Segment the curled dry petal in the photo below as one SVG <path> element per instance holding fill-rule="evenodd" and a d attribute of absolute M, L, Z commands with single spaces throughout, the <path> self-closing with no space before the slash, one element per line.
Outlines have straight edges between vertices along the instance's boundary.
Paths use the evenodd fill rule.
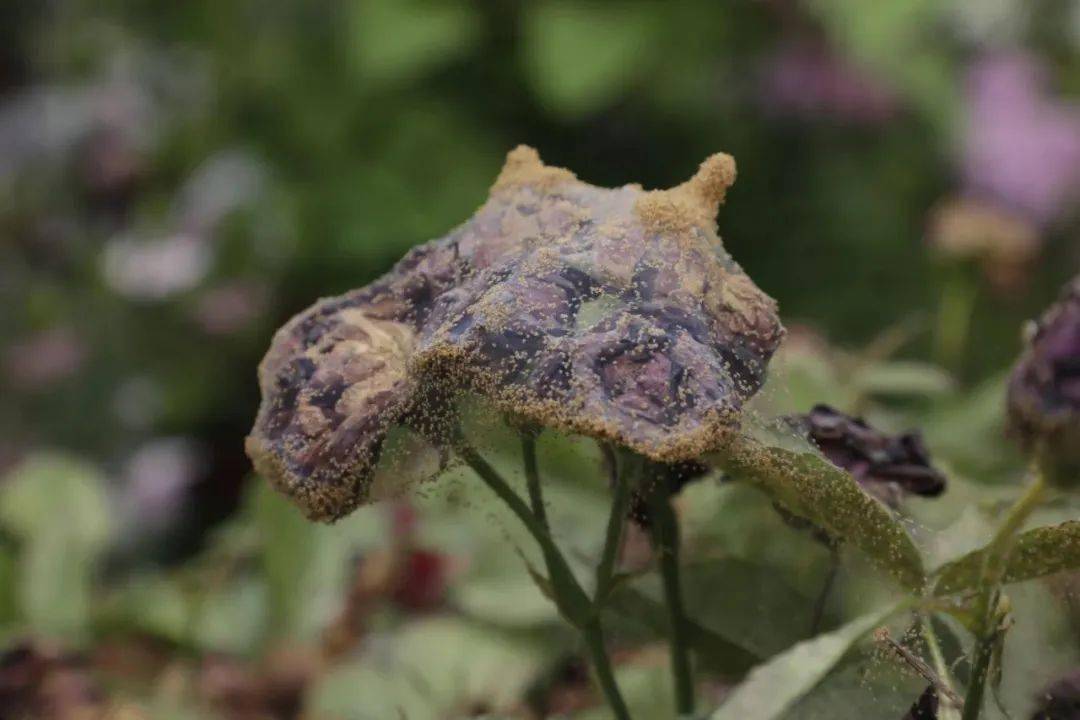
<path fill-rule="evenodd" d="M 849 416 L 826 405 L 817 405 L 808 413 L 791 420 L 812 441 L 833 464 L 848 471 L 865 490 L 892 507 L 897 507 L 904 493 L 935 497 L 944 491 L 946 482 L 943 474 L 933 467 L 927 450 L 919 434 L 914 432 L 892 435 L 885 434 L 867 424 L 862 418 Z"/>
<path fill-rule="evenodd" d="M 413 249 L 392 271 L 367 287 L 321 302 L 290 321 L 277 334 L 259 370 L 263 402 L 247 448 L 258 470 L 294 499 L 312 519 L 334 519 L 370 500 L 375 467 L 391 427 L 406 425 L 429 437 L 440 434 L 456 392 L 476 393 L 499 410 L 535 424 L 612 441 L 662 463 L 689 460 L 716 446 L 735 423 L 743 402 L 762 385 L 767 363 L 783 335 L 774 304 L 726 253 L 715 231 L 715 211 L 735 177 L 734 160 L 722 153 L 708 158 L 690 180 L 670 190 L 648 192 L 635 184 L 607 190 L 584 183 L 567 170 L 544 165 L 532 148 L 520 147 L 510 153 L 487 201 L 472 218 L 445 237 Z"/>

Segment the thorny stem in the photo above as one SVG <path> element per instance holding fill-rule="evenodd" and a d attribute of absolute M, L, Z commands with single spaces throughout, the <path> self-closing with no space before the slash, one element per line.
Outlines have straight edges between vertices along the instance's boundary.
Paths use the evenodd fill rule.
<path fill-rule="evenodd" d="M 536 432 L 526 430 L 521 433 L 521 438 L 523 462 L 529 496 L 533 512 L 537 519 L 544 527 L 548 528 L 546 512 L 541 490 L 536 453 Z"/>
<path fill-rule="evenodd" d="M 592 604 L 571 571 L 567 562 L 550 536 L 545 525 L 502 477 L 458 432 L 455 436 L 453 445 L 456 452 L 482 480 L 518 517 L 540 545 L 548 572 L 553 599 L 560 612 L 582 635 L 589 649 L 600 686 L 617 720 L 631 720 L 631 716 L 618 688 L 607 652 L 599 619 L 593 612 Z M 537 483 L 537 497 L 542 501 Z"/>
<path fill-rule="evenodd" d="M 617 456 L 611 446 L 605 443 L 602 446 L 610 477 L 613 495 L 612 504 L 607 526 L 603 550 L 596 574 L 596 583 L 594 602 L 598 611 L 610 592 L 614 576 L 614 570 L 620 548 L 630 497 L 628 482 L 620 475 Z"/>
<path fill-rule="evenodd" d="M 1042 499 L 1045 487 L 1044 475 L 1037 467 L 1033 472 L 1033 478 L 1026 491 L 1011 507 L 1005 519 L 989 543 L 983 566 L 981 588 L 975 604 L 975 616 L 977 624 L 975 651 L 971 664 L 971 671 L 962 720 L 977 720 L 980 713 L 990 664 L 999 627 L 999 611 L 1000 587 L 1004 575 L 1006 563 L 1016 535 L 1029 515 L 1037 506 Z"/>
<path fill-rule="evenodd" d="M 661 476 L 653 481 L 654 487 L 648 489 L 652 522 L 651 531 L 658 558 L 669 617 L 671 664 L 675 687 L 676 710 L 680 717 L 692 716 L 694 709 L 694 682 L 687 638 L 687 625 L 683 605 L 682 591 L 679 573 L 679 533 L 678 522 L 670 502 L 669 486 L 666 477 Z"/>

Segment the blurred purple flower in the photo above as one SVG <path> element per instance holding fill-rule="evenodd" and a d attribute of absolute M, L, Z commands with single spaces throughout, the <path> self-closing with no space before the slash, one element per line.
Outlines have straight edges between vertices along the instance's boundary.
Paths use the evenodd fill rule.
<path fill-rule="evenodd" d="M 1080 106 L 1049 97 L 1044 69 L 1033 57 L 1019 54 L 985 56 L 972 67 L 968 83 L 968 122 L 963 172 L 968 193 L 983 196 L 1020 212 L 1042 225 L 1050 222 L 1080 196 Z"/>
<path fill-rule="evenodd" d="M 10 345 L 4 350 L 3 363 L 6 379 L 10 385 L 26 390 L 35 390 L 43 388 L 70 377 L 80 368 L 86 356 L 85 344 L 70 327 L 57 327 L 38 333 Z"/>
<path fill-rule="evenodd" d="M 181 509 L 185 493 L 203 472 L 205 464 L 204 452 L 196 442 L 188 438 L 178 437 L 166 437 L 152 440 L 137 448 L 128 460 L 124 469 L 123 512 L 128 523 L 137 529 L 158 530 L 175 518 Z"/>
<path fill-rule="evenodd" d="M 896 94 L 879 79 L 824 47 L 805 42 L 787 44 L 765 62 L 761 79 L 761 97 L 766 109 L 778 115 L 807 119 L 829 119 L 843 122 L 872 124 L 886 121 L 896 114 L 899 104 Z"/>

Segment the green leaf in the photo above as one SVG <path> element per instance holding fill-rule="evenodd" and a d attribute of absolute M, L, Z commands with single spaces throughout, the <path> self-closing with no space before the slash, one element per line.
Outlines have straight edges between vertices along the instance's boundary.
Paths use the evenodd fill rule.
<path fill-rule="evenodd" d="M 893 513 L 861 489 L 852 477 L 823 458 L 801 439 L 774 435 L 766 445 L 748 436 L 737 438 L 725 450 L 712 455 L 713 462 L 734 477 L 754 484 L 790 513 L 807 520 L 833 537 L 847 542 L 860 549 L 877 567 L 890 575 L 910 592 L 919 592 L 924 585 L 925 577 L 921 555 L 907 532 Z M 780 445 L 796 443 L 800 449 L 788 449 Z"/>
<path fill-rule="evenodd" d="M 26 622 L 38 631 L 51 635 L 64 636 L 84 632 L 89 619 L 96 555 L 91 549 L 80 545 L 62 527 L 50 527 L 35 536 L 33 541 L 28 544 L 20 559 L 18 590 L 21 613 Z"/>
<path fill-rule="evenodd" d="M 525 627 L 549 624 L 559 616 L 550 598 L 550 584 L 544 585 L 542 592 L 537 591 L 538 578 L 535 582 L 531 576 L 523 576 L 519 569 L 513 576 L 478 578 L 468 578 L 466 582 L 456 582 L 451 590 L 454 605 L 470 616 L 491 623 L 512 627 Z"/>
<path fill-rule="evenodd" d="M 894 662 L 884 663 L 871 652 L 855 661 L 842 662 L 809 692 L 788 708 L 780 717 L 784 720 L 862 720 L 883 718 L 887 720 L 910 720 L 906 713 L 925 688 L 925 681 L 906 667 Z M 947 719 L 942 705 L 937 720 L 959 720 L 959 718 Z"/>
<path fill-rule="evenodd" d="M 710 720 L 770 720 L 780 717 L 792 704 L 816 686 L 845 655 L 859 639 L 884 622 L 895 612 L 895 607 L 866 614 L 833 631 L 796 645 L 753 670 L 745 681 L 736 688 L 720 708 L 711 715 Z"/>
<path fill-rule="evenodd" d="M 1003 583 L 1014 583 L 1046 576 L 1061 572 L 1080 569 L 1080 521 L 1068 521 L 1058 525 L 1032 529 L 1017 536 L 1003 575 Z M 944 565 L 935 572 L 934 594 L 940 596 L 968 591 L 978 588 L 986 555 L 985 549 L 979 549 Z"/>
<path fill-rule="evenodd" d="M 240 577 L 222 587 L 214 589 L 199 599 L 195 618 L 194 641 L 198 646 L 209 650 L 234 654 L 251 653 L 257 649 L 266 627 L 267 589 L 265 584 L 252 577 Z"/>
<path fill-rule="evenodd" d="M 16 591 L 17 585 L 17 566 L 14 555 L 4 547 L 0 539 L 0 628 L 16 621 L 17 603 Z"/>
<path fill-rule="evenodd" d="M 645 659 L 636 662 L 622 662 L 614 669 L 616 681 L 633 717 L 642 720 L 680 720 L 675 715 L 675 708 L 671 701 L 674 691 L 671 672 L 665 661 L 658 662 Z M 573 720 L 611 720 L 611 712 L 608 707 L 599 704 L 573 715 Z M 563 718 L 562 714 L 554 717 Z"/>
<path fill-rule="evenodd" d="M 312 715 L 373 720 L 406 717 L 410 720 L 434 720 L 460 716 L 469 706 L 508 707 L 518 701 L 529 681 L 536 676 L 549 649 L 544 639 L 520 634 L 497 632 L 478 624 L 447 617 L 415 620 L 391 635 L 371 638 L 369 643 L 379 649 L 355 662 L 336 667 L 322 677 L 311 691 L 308 709 Z"/>
<path fill-rule="evenodd" d="M 737 643 L 690 619 L 688 623 L 687 640 L 693 650 L 704 663 L 717 672 L 732 677 L 740 677 L 760 661 L 760 657 Z M 604 609 L 641 623 L 662 637 L 668 637 L 670 633 L 669 614 L 665 606 L 638 589 L 626 586 L 614 589 Z"/>
<path fill-rule="evenodd" d="M 162 575 L 147 574 L 133 577 L 111 597 L 102 616 L 121 632 L 135 631 L 183 645 L 191 641 L 192 621 L 194 600 L 183 589 L 180 582 Z"/>
<path fill-rule="evenodd" d="M 411 81 L 459 57 L 475 43 L 480 21 L 468 3 L 457 1 L 424 2 L 420 0 L 356 0 L 353 24 L 355 40 L 354 51 L 362 77 L 372 82 L 386 84 Z"/>
<path fill-rule="evenodd" d="M 946 394 L 952 391 L 955 385 L 952 377 L 947 372 L 932 364 L 912 361 L 893 361 L 873 364 L 861 369 L 856 375 L 854 382 L 864 393 L 873 395 L 912 396 L 934 397 Z"/>
<path fill-rule="evenodd" d="M 541 102 L 552 111 L 565 117 L 580 117 L 603 108 L 626 91 L 635 77 L 657 56 L 656 29 L 657 15 L 648 4 L 568 2 L 564 0 L 534 1 L 526 5 L 524 32 L 525 63 L 529 78 Z"/>
<path fill-rule="evenodd" d="M 782 569 L 775 566 L 733 558 L 714 558 L 686 564 L 683 573 L 684 601 L 688 616 L 739 646 L 748 649 L 759 658 L 768 657 L 805 638 L 813 620 L 815 596 L 791 584 Z M 760 622 L 761 617 L 770 617 L 769 623 Z"/>
<path fill-rule="evenodd" d="M 26 623 L 39 632 L 63 636 L 77 635 L 87 628 L 94 577 L 111 532 L 111 521 L 104 480 L 92 465 L 58 453 L 33 456 L 13 471 L 0 486 L 0 522 L 22 545 L 18 558 L 16 596 L 19 612 Z"/>
<path fill-rule="evenodd" d="M 56 526 L 63 526 L 67 536 L 100 549 L 107 540 L 111 529 L 110 513 L 103 478 L 93 465 L 63 454 L 44 453 L 33 456 L 12 471 L 0 486 L 0 522 L 16 537 L 28 541 Z"/>
<path fill-rule="evenodd" d="M 381 508 L 374 506 L 361 509 L 345 520 L 331 527 L 307 521 L 297 508 L 263 481 L 257 479 L 248 501 L 248 509 L 259 538 L 261 563 L 268 594 L 268 631 L 277 637 L 315 638 L 334 614 L 346 586 L 351 568 L 350 559 L 362 548 L 382 544 L 387 536 Z"/>

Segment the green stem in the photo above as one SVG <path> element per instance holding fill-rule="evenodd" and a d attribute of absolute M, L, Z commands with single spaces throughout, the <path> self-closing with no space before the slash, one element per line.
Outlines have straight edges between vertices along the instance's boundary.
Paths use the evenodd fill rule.
<path fill-rule="evenodd" d="M 971 675 L 964 705 L 963 720 L 978 720 L 982 705 L 986 682 L 999 623 L 998 610 L 1001 583 L 1004 576 L 1007 560 L 1017 534 L 1032 511 L 1038 506 L 1044 494 L 1045 484 L 1043 473 L 1036 467 L 1032 481 L 1025 492 L 1013 505 L 988 545 L 983 567 L 980 591 L 975 602 L 976 634 L 975 652 L 971 664 Z"/>
<path fill-rule="evenodd" d="M 536 452 L 536 434 L 531 431 L 523 431 L 521 435 L 523 461 L 529 497 L 533 512 L 537 519 L 545 528 L 549 528 L 545 509 L 540 482 Z"/>
<path fill-rule="evenodd" d="M 670 501 L 668 479 L 661 470 L 660 476 L 653 480 L 654 486 L 650 491 L 651 530 L 658 559 L 669 616 L 671 664 L 675 688 L 677 714 L 690 717 L 694 711 L 694 681 L 686 633 L 687 629 L 679 570 L 679 533 L 678 522 Z"/>
<path fill-rule="evenodd" d="M 981 711 L 990 661 L 992 656 L 994 641 L 993 634 L 982 634 L 976 641 L 974 655 L 972 661 L 972 669 L 967 694 L 965 700 L 962 720 L 977 720 Z M 993 595 L 997 598 L 997 592 Z"/>
<path fill-rule="evenodd" d="M 565 619 L 581 632 L 589 649 L 600 686 L 617 720 L 631 720 L 629 712 L 616 683 L 604 642 L 602 628 L 598 618 L 593 611 L 592 602 L 577 581 L 564 558 L 542 522 L 531 512 L 529 507 L 491 465 L 458 434 L 454 439 L 454 450 L 481 479 L 518 517 L 541 547 L 548 573 L 554 602 Z"/>
<path fill-rule="evenodd" d="M 596 617 L 585 625 L 581 630 L 590 652 L 600 687 L 617 720 L 630 720 L 630 714 L 616 682 L 605 644 L 600 619 Z"/>
<path fill-rule="evenodd" d="M 945 691 L 941 693 L 943 702 L 939 710 L 940 720 L 953 720 L 960 717 L 960 709 L 964 705 L 955 692 L 951 674 L 932 623 L 932 617 L 927 614 L 921 614 L 921 621 L 922 634 L 930 655 L 932 664 L 936 674 Z"/>
<path fill-rule="evenodd" d="M 939 313 L 936 342 L 938 361 L 945 367 L 954 372 L 959 370 L 963 357 L 964 348 L 967 342 L 977 293 L 977 286 L 966 267 L 956 267 L 945 283 Z"/>
<path fill-rule="evenodd" d="M 613 449 L 606 443 L 602 445 L 609 471 L 613 495 L 611 510 L 609 516 L 601 559 L 597 569 L 594 602 L 598 609 L 608 597 L 614 577 L 614 570 L 620 548 L 630 496 L 628 483 L 619 474 L 618 459 Z"/>

